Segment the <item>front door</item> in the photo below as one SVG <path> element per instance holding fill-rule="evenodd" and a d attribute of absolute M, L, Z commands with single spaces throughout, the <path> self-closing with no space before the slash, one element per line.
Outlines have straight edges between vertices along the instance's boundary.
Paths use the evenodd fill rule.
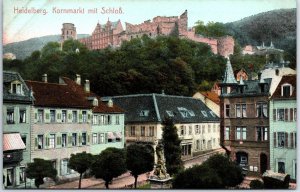
<path fill-rule="evenodd" d="M 260 156 L 260 173 L 262 174 L 267 170 L 268 166 L 267 161 L 268 163 L 267 155 L 262 153 Z"/>

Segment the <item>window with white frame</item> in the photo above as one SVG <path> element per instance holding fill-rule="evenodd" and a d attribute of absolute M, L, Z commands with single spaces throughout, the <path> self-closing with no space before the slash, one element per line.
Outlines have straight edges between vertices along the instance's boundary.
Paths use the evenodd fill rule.
<path fill-rule="evenodd" d="M 185 135 L 185 126 L 182 125 L 180 128 L 180 135 L 182 135 L 180 136 Z"/>
<path fill-rule="evenodd" d="M 224 138 L 225 140 L 229 140 L 230 138 L 230 127 L 225 127 L 225 131 Z"/>
<path fill-rule="evenodd" d="M 131 126 L 130 129 L 130 136 L 135 136 L 135 126 Z"/>
<path fill-rule="evenodd" d="M 277 109 L 277 121 L 284 121 L 284 116 L 285 114 L 284 109 Z"/>
<path fill-rule="evenodd" d="M 55 134 L 50 134 L 49 137 L 49 148 L 55 148 Z"/>
<path fill-rule="evenodd" d="M 62 159 L 61 162 L 61 175 L 65 175 L 70 174 L 70 169 L 68 167 L 69 160 L 67 159 Z"/>
<path fill-rule="evenodd" d="M 82 134 L 82 143 L 80 144 L 85 145 L 86 145 L 87 137 L 87 135 L 84 131 Z"/>
<path fill-rule="evenodd" d="M 230 105 L 229 104 L 225 104 L 225 117 L 230 117 Z"/>
<path fill-rule="evenodd" d="M 72 111 L 72 122 L 75 123 L 77 122 L 77 111 Z"/>
<path fill-rule="evenodd" d="M 291 96 L 292 92 L 292 86 L 289 84 L 283 84 L 281 88 L 281 96 L 286 97 L 287 97 Z"/>
<path fill-rule="evenodd" d="M 192 126 L 190 124 L 189 129 L 189 135 L 192 135 Z"/>
<path fill-rule="evenodd" d="M 76 146 L 77 144 L 77 133 L 72 133 L 72 146 Z"/>
<path fill-rule="evenodd" d="M 15 81 L 11 83 L 11 93 L 21 95 L 23 94 L 22 87 L 22 86 L 21 82 L 17 81 Z"/>
<path fill-rule="evenodd" d="M 256 127 L 256 140 L 259 141 L 267 141 L 268 139 L 268 128 L 266 127 Z"/>
<path fill-rule="evenodd" d="M 152 137 L 154 136 L 154 126 L 150 126 L 149 129 L 149 136 Z"/>
<path fill-rule="evenodd" d="M 145 126 L 141 126 L 141 136 L 145 136 Z"/>
<path fill-rule="evenodd" d="M 206 133 L 205 132 L 205 125 L 202 125 L 202 134 Z"/>
<path fill-rule="evenodd" d="M 236 117 L 240 118 L 245 117 L 247 117 L 246 110 L 246 104 L 236 104 Z"/>
<path fill-rule="evenodd" d="M 24 109 L 20 109 L 19 112 L 19 118 L 20 116 L 19 121 L 21 123 L 26 123 L 26 110 Z"/>
<path fill-rule="evenodd" d="M 50 110 L 50 122 L 55 122 L 55 114 L 56 116 L 55 110 Z"/>
<path fill-rule="evenodd" d="M 268 117 L 268 107 L 267 103 L 257 103 L 256 106 L 256 117 Z"/>
<path fill-rule="evenodd" d="M 287 145 L 285 135 L 286 135 L 285 132 L 277 132 L 277 137 L 278 147 L 285 147 Z"/>
<path fill-rule="evenodd" d="M 195 134 L 199 134 L 199 125 L 195 125 Z"/>
<path fill-rule="evenodd" d="M 236 127 L 236 140 L 246 140 L 247 138 L 247 131 L 246 127 Z"/>
<path fill-rule="evenodd" d="M 87 122 L 87 111 L 82 111 L 82 122 L 85 123 Z"/>
<path fill-rule="evenodd" d="M 98 115 L 93 115 L 93 123 L 94 125 L 98 124 Z"/>
<path fill-rule="evenodd" d="M 97 133 L 93 133 L 92 136 L 92 144 L 97 144 Z"/>
<path fill-rule="evenodd" d="M 38 135 L 37 139 L 38 145 L 38 149 L 43 149 L 44 147 L 44 136 L 42 135 Z"/>
<path fill-rule="evenodd" d="M 62 110 L 62 121 L 63 123 L 67 122 L 67 111 L 66 110 Z"/>
<path fill-rule="evenodd" d="M 15 123 L 14 120 L 14 110 L 12 107 L 11 109 L 7 109 L 7 117 L 6 115 L 7 124 L 14 124 Z"/>
<path fill-rule="evenodd" d="M 106 143 L 105 142 L 105 140 L 104 133 L 100 133 L 100 144 Z"/>
<path fill-rule="evenodd" d="M 44 121 L 44 110 L 43 109 L 39 109 L 38 112 L 38 122 L 41 123 Z"/>
<path fill-rule="evenodd" d="M 100 117 L 100 123 L 101 125 L 105 124 L 105 117 L 106 116 L 102 115 Z"/>
<path fill-rule="evenodd" d="M 118 115 L 114 116 L 116 117 L 116 125 L 119 125 L 120 123 L 120 116 Z"/>
<path fill-rule="evenodd" d="M 67 134 L 62 134 L 62 147 L 66 147 L 67 145 Z"/>

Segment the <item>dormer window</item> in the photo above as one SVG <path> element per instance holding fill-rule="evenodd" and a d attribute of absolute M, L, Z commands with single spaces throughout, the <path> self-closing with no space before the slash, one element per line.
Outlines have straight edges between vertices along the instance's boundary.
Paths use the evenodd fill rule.
<path fill-rule="evenodd" d="M 11 84 L 11 93 L 21 95 L 23 94 L 22 87 L 22 85 L 20 81 L 13 81 Z"/>
<path fill-rule="evenodd" d="M 173 111 L 168 111 L 167 109 L 166 113 L 171 117 L 174 117 L 174 115 Z"/>
<path fill-rule="evenodd" d="M 213 117 L 217 117 L 216 116 L 213 111 L 210 111 L 210 113 Z"/>
<path fill-rule="evenodd" d="M 92 105 L 94 106 L 98 106 L 98 100 L 99 99 L 95 98 L 94 97 Z"/>
<path fill-rule="evenodd" d="M 206 111 L 201 111 L 201 113 L 202 113 L 204 117 L 208 117 Z"/>
<path fill-rule="evenodd" d="M 140 116 L 143 117 L 147 117 L 149 114 L 149 110 L 143 110 L 140 112 Z"/>
<path fill-rule="evenodd" d="M 191 110 L 187 110 L 186 108 L 182 107 L 178 107 L 178 109 L 183 118 L 187 118 L 189 116 L 195 116 L 194 112 Z"/>
<path fill-rule="evenodd" d="M 284 84 L 283 86 L 282 84 L 281 92 L 281 96 L 286 97 L 288 97 L 292 95 L 292 86 L 289 84 Z"/>

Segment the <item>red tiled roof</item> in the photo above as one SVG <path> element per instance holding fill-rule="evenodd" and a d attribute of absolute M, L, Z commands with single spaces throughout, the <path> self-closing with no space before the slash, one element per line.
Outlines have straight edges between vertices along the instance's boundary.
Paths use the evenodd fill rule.
<path fill-rule="evenodd" d="M 220 100 L 218 95 L 214 92 L 210 91 L 202 91 L 204 92 L 200 92 L 200 93 L 215 103 L 219 105 L 220 104 Z"/>
<path fill-rule="evenodd" d="M 120 113 L 124 111 L 121 108 L 115 105 L 113 107 L 109 107 L 103 103 L 102 103 L 100 98 L 96 94 L 92 92 L 86 92 L 83 87 L 72 80 L 66 77 L 61 78 L 65 84 L 49 83 L 33 81 L 25 81 L 29 88 L 32 88 L 34 99 L 35 97 L 34 105 L 38 106 L 51 107 L 59 107 L 82 108 L 93 108 L 93 112 L 106 113 Z M 93 107 L 91 102 L 87 98 L 89 97 L 96 97 L 98 100 L 98 107 Z"/>
<path fill-rule="evenodd" d="M 47 83 L 43 82 L 31 81 L 25 81 L 28 86 L 28 87 L 32 89 L 34 98 L 35 98 L 34 105 L 38 106 L 51 107 L 61 107 L 82 108 L 91 108 L 91 106 L 87 99 L 78 91 L 73 87 L 75 86 L 70 86 L 67 84 Z"/>
<path fill-rule="evenodd" d="M 106 106 L 108 105 L 102 102 L 101 101 L 99 97 L 98 99 L 98 106 L 93 108 L 93 113 L 124 113 L 124 110 L 115 104 L 114 103 L 112 107 Z"/>
<path fill-rule="evenodd" d="M 282 78 L 276 89 L 273 94 L 271 98 L 274 99 L 287 99 L 296 98 L 296 91 L 297 93 L 296 86 L 296 76 L 295 74 L 293 75 L 288 75 L 282 76 Z M 291 85 L 292 85 L 293 89 L 292 87 L 292 95 L 288 97 L 285 97 L 281 96 L 281 86 L 286 83 L 287 83 Z"/>
<path fill-rule="evenodd" d="M 20 134 L 18 133 L 4 133 L 3 136 L 3 151 L 14 150 L 16 150 L 25 149 L 26 147 L 24 143 L 21 138 Z"/>

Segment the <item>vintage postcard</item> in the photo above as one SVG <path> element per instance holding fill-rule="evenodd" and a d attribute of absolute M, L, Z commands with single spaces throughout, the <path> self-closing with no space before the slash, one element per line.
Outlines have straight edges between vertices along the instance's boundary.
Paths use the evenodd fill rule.
<path fill-rule="evenodd" d="M 296 43 L 297 13 L 296 0 L 171 0 L 3 0 L 2 79 L 3 84 L 2 127 L 3 157 L 3 189 L 170 189 L 231 189 L 296 189 L 297 173 L 297 125 L 296 72 L 297 66 Z"/>

